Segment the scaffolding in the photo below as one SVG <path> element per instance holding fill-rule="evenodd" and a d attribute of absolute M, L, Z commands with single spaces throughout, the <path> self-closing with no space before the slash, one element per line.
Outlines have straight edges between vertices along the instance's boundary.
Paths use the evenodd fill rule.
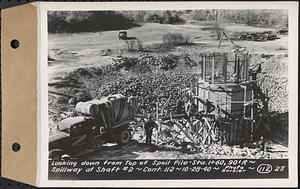
<path fill-rule="evenodd" d="M 250 62 L 251 56 L 247 53 L 214 53 L 210 54 L 203 54 L 200 68 L 201 76 L 198 80 L 194 96 L 189 103 L 195 103 L 200 117 L 202 125 L 198 128 L 206 129 L 206 133 L 202 135 L 210 135 L 212 141 L 221 141 L 221 143 L 232 145 L 247 141 L 253 141 L 260 137 L 266 131 L 270 131 L 269 125 L 268 102 L 269 99 L 265 93 L 263 93 L 257 84 L 256 75 L 260 72 L 260 68 L 255 69 L 250 69 Z M 211 144 L 211 141 L 202 141 L 204 145 L 206 143 Z"/>
<path fill-rule="evenodd" d="M 259 87 L 257 83 L 256 76 L 260 71 L 260 67 L 256 68 L 250 68 L 250 56 L 246 53 L 213 53 L 209 54 L 201 54 L 197 56 L 195 62 L 198 62 L 200 76 L 194 88 L 190 88 L 186 89 L 184 97 L 185 114 L 167 116 L 163 118 L 158 116 L 159 112 L 159 108 L 156 104 L 156 121 L 165 124 L 170 122 L 170 127 L 178 127 L 178 133 L 173 137 L 177 137 L 181 134 L 193 145 L 198 148 L 204 148 L 216 143 L 230 145 L 236 145 L 241 143 L 254 141 L 258 139 L 270 130 L 269 123 L 268 102 L 267 91 L 263 92 Z M 160 138 L 159 136 L 161 128 L 159 126 L 157 134 L 154 139 L 158 145 Z M 194 105 L 195 109 L 192 108 Z"/>

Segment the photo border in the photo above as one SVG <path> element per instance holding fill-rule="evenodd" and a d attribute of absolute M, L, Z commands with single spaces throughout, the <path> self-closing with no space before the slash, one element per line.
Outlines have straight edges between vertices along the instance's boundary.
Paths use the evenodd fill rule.
<path fill-rule="evenodd" d="M 56 186 L 89 187 L 101 186 L 102 187 L 120 187 L 124 186 L 129 187 L 195 187 L 222 187 L 226 186 L 235 187 L 249 186 L 254 187 L 269 187 L 292 186 L 298 186 L 298 180 L 297 170 L 298 166 L 298 74 L 298 2 L 268 2 L 264 1 L 254 2 L 235 1 L 221 2 L 173 2 L 168 2 L 46 2 L 34 3 L 38 8 L 38 19 L 40 31 L 39 33 L 38 56 L 38 98 L 39 110 L 38 121 L 39 125 L 38 136 L 38 167 L 37 171 L 38 185 L 54 187 Z M 85 11 L 108 10 L 182 10 L 185 9 L 193 10 L 200 9 L 288 9 L 289 13 L 289 46 L 288 50 L 289 60 L 288 72 L 289 104 L 289 146 L 289 174 L 290 178 L 286 179 L 215 179 L 203 180 L 205 179 L 163 180 L 107 180 L 103 181 L 95 180 L 69 180 L 49 181 L 48 178 L 48 89 L 48 73 L 47 69 L 48 43 L 47 16 L 47 11 Z"/>

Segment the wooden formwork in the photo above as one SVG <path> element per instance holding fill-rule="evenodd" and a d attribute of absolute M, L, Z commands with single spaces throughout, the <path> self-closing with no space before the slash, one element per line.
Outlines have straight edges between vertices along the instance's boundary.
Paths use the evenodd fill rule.
<path fill-rule="evenodd" d="M 218 135 L 218 140 L 222 143 L 231 145 L 238 144 L 243 140 L 245 140 L 251 137 L 251 125 L 253 125 L 254 118 L 251 114 L 251 104 L 253 104 L 253 98 L 252 94 L 253 92 L 250 84 L 241 85 L 239 84 L 210 84 L 206 82 L 201 82 L 203 83 L 198 83 L 198 89 L 196 95 L 195 101 L 198 105 L 198 112 L 203 112 L 207 113 L 213 117 L 211 124 L 214 128 L 216 137 Z M 206 101 L 210 102 L 214 108 L 211 112 L 207 112 L 207 104 L 205 104 Z M 203 99 L 204 103 L 199 102 L 199 99 Z"/>
<path fill-rule="evenodd" d="M 256 81 L 251 80 L 249 72 L 250 56 L 246 53 L 211 53 L 211 54 L 202 54 L 201 76 L 197 83 L 196 92 L 194 100 L 198 108 L 198 111 L 213 117 L 210 122 L 216 140 L 222 143 L 232 145 L 238 144 L 244 141 L 252 140 L 255 132 L 260 125 L 257 120 L 261 120 L 257 112 L 257 99 L 255 99 L 256 87 Z M 211 110 L 209 110 L 208 106 L 211 106 Z M 208 118 L 201 118 L 206 120 Z"/>
<path fill-rule="evenodd" d="M 271 131 L 268 125 L 268 98 L 259 88 L 256 82 L 256 75 L 259 71 L 252 70 L 249 68 L 250 64 L 250 56 L 246 53 L 211 53 L 211 54 L 202 54 L 201 76 L 197 83 L 196 92 L 194 100 L 198 108 L 198 112 L 204 112 L 204 113 L 214 117 L 212 122 L 216 124 L 210 124 L 216 127 L 214 135 L 219 136 L 218 140 L 227 144 L 233 145 L 246 141 L 253 140 L 258 129 L 264 127 L 264 129 Z"/>
<path fill-rule="evenodd" d="M 246 53 L 211 53 L 207 54 L 200 54 L 196 57 L 201 60 L 195 62 L 199 62 L 201 68 L 200 73 L 201 71 L 201 77 L 204 81 L 208 81 L 212 83 L 238 83 L 249 80 L 249 73 L 248 73 L 250 61 L 250 55 Z"/>
<path fill-rule="evenodd" d="M 254 71 L 249 69 L 250 56 L 245 53 L 213 53 L 209 54 L 200 54 L 197 56 L 200 67 L 201 76 L 196 83 L 194 88 L 187 89 L 184 97 L 186 112 L 185 118 L 179 120 L 173 119 L 172 122 L 189 141 L 199 147 L 204 147 L 216 143 L 231 145 L 240 144 L 244 142 L 253 141 L 255 133 L 263 125 L 268 131 L 268 100 L 256 84 L 256 76 Z M 192 109 L 193 105 L 197 107 L 195 112 Z M 260 108 L 258 104 L 263 104 Z"/>
<path fill-rule="evenodd" d="M 231 84 L 211 84 L 202 80 L 200 80 L 197 84 L 197 90 L 196 96 L 200 97 L 200 99 L 209 100 L 207 101 L 213 102 L 214 105 L 219 107 L 213 111 L 213 114 L 217 115 L 219 114 L 218 110 L 221 109 L 233 115 L 237 115 L 245 113 L 244 112 L 244 105 L 247 104 L 251 103 L 252 99 L 252 89 L 250 85 L 248 84 L 242 85 L 233 83 Z M 205 104 L 201 103 L 200 104 L 198 99 L 195 99 L 195 103 L 198 103 L 198 111 L 205 111 Z"/>

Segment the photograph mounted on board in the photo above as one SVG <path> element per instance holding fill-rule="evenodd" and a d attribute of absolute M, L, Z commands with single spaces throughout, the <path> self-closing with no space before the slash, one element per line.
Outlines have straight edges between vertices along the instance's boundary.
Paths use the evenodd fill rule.
<path fill-rule="evenodd" d="M 288 128 L 289 124 L 288 89 L 288 40 L 289 36 L 288 23 L 288 10 L 275 9 L 203 9 L 199 10 L 143 10 L 93 11 L 48 11 L 48 86 L 49 180 L 81 179 L 86 180 L 111 179 L 152 179 L 163 178 L 167 179 L 210 178 L 260 178 L 262 173 L 267 178 L 288 178 Z M 182 176 L 180 172 L 188 171 L 190 175 Z M 124 177 L 122 171 L 133 172 Z M 264 164 L 271 159 L 274 165 Z M 219 172 L 219 177 L 213 176 Z"/>
<path fill-rule="evenodd" d="M 226 159 L 282 159 L 288 157 L 288 92 L 287 88 L 288 58 L 288 11 L 260 9 L 256 10 L 237 10 L 205 9 L 204 10 L 114 11 L 48 11 L 48 46 L 49 154 L 49 159 L 80 158 L 91 160 L 116 159 Z"/>

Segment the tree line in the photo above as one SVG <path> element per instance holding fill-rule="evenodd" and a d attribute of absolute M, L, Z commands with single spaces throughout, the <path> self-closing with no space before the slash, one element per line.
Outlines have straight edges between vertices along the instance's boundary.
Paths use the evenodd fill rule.
<path fill-rule="evenodd" d="M 139 25 L 130 21 L 130 20 L 120 13 L 115 11 L 55 11 L 48 13 L 48 32 L 53 33 L 63 33 L 90 32 L 100 31 L 115 30 L 126 29 L 137 26 Z"/>
<path fill-rule="evenodd" d="M 176 24 L 181 24 L 189 20 L 217 22 L 232 23 L 242 23 L 250 25 L 273 26 L 281 25 L 282 26 L 287 26 L 288 22 L 288 11 L 282 10 L 229 10 L 202 9 L 204 10 L 186 10 L 176 11 L 172 10 L 160 11 L 53 11 L 48 13 L 48 31 L 51 33 L 60 33 L 65 32 L 69 33 L 80 32 L 89 32 L 114 30 L 130 29 L 128 28 L 139 26 L 144 23 Z"/>
<path fill-rule="evenodd" d="M 261 9 L 243 9 L 239 10 L 194 10 L 189 13 L 191 18 L 195 20 L 202 21 L 214 21 L 219 18 L 222 22 L 227 23 L 241 23 L 249 25 L 273 26 L 277 26 L 279 25 L 283 26 L 287 26 L 288 22 L 288 11 L 286 10 L 281 10 Z"/>

